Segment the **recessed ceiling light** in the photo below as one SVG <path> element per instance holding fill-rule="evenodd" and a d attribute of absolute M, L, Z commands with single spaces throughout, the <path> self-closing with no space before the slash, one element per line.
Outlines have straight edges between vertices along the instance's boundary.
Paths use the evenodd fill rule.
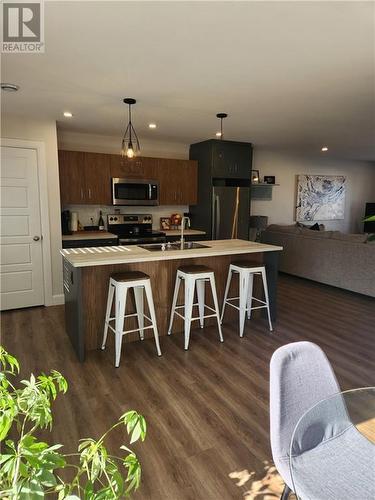
<path fill-rule="evenodd" d="M 69 118 L 73 117 L 73 114 L 70 112 L 67 111 L 63 113 L 64 117 L 68 117 Z"/>
<path fill-rule="evenodd" d="M 328 147 L 326 146 L 325 146 L 321 148 L 321 151 L 324 152 L 328 151 Z"/>
<path fill-rule="evenodd" d="M 20 87 L 18 85 L 10 83 L 1 83 L 1 90 L 9 92 L 14 92 L 18 91 Z"/>
<path fill-rule="evenodd" d="M 216 132 L 215 136 L 216 134 L 216 137 L 221 137 L 222 133 L 220 132 Z"/>
<path fill-rule="evenodd" d="M 149 123 L 149 125 L 148 125 L 150 129 L 155 129 L 157 127 L 155 123 Z"/>

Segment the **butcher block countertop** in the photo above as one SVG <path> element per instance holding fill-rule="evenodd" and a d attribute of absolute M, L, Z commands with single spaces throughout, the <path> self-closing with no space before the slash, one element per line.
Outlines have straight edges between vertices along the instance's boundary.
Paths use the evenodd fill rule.
<path fill-rule="evenodd" d="M 62 241 L 83 240 L 104 239 L 113 238 L 117 238 L 117 235 L 114 234 L 107 231 L 79 231 L 69 235 L 62 235 Z M 197 236 L 206 234 L 204 231 L 191 229 L 184 229 L 184 236 Z M 181 230 L 164 230 L 166 236 L 181 236 Z"/>
<path fill-rule="evenodd" d="M 64 241 L 68 241 L 87 240 L 102 239 L 117 238 L 117 235 L 114 234 L 106 231 L 79 231 L 69 235 L 62 235 L 62 240 Z"/>
<path fill-rule="evenodd" d="M 120 264 L 128 264 L 140 262 L 163 261 L 169 260 L 184 259 L 230 255 L 280 251 L 284 248 L 277 246 L 236 239 L 229 239 L 225 240 L 205 241 L 200 242 L 208 247 L 206 248 L 184 249 L 185 250 L 151 251 L 147 250 L 138 246 L 114 246 L 85 248 L 67 249 L 61 250 L 61 253 L 68 262 L 74 267 L 83 267 L 98 266 Z"/>
<path fill-rule="evenodd" d="M 184 229 L 184 236 L 194 236 L 203 235 L 207 233 L 205 231 L 190 229 Z M 164 232 L 165 232 L 166 236 L 180 236 L 181 234 L 181 230 L 179 229 L 173 230 L 175 229 L 170 229 L 172 230 L 160 230 Z"/>

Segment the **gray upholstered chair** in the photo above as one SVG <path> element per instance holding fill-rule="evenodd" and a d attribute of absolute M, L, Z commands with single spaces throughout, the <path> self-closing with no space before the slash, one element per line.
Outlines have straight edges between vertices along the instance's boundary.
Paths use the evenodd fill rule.
<path fill-rule="evenodd" d="M 340 392 L 340 388 L 332 368 L 324 352 L 315 344 L 308 342 L 296 342 L 277 349 L 272 357 L 270 365 L 270 422 L 272 455 L 276 467 L 285 482 L 285 487 L 281 499 L 285 500 L 295 488 L 290 469 L 290 449 L 293 436 L 293 463 L 300 467 L 299 482 L 296 490 L 304 500 L 350 499 L 375 498 L 375 490 L 372 465 L 375 461 L 375 446 L 360 434 L 350 420 L 344 400 L 341 396 L 334 397 L 334 404 L 320 405 L 319 411 L 311 411 L 301 420 L 308 410 L 318 403 Z M 352 481 L 358 470 L 361 481 Z M 331 479 L 332 485 L 326 491 Z M 292 436 L 297 425 L 296 435 Z"/>

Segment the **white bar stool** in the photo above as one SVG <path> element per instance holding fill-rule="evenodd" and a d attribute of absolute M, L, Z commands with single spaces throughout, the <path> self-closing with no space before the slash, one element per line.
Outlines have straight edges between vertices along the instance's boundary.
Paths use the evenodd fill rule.
<path fill-rule="evenodd" d="M 169 336 L 172 331 L 173 322 L 175 314 L 184 320 L 184 332 L 185 336 L 184 347 L 188 351 L 189 343 L 191 322 L 199 319 L 201 328 L 204 328 L 204 318 L 216 317 L 218 326 L 220 342 L 223 342 L 223 340 L 216 289 L 214 273 L 210 268 L 202 265 L 188 265 L 180 267 L 177 271 L 174 293 L 171 310 L 170 321 L 168 331 Z M 205 283 L 210 282 L 214 305 L 214 309 L 205 304 Z M 178 293 L 182 279 L 185 283 L 185 301 L 184 305 L 177 305 Z M 193 306 L 198 306 L 199 312 L 199 317 L 192 317 Z M 195 285 L 197 290 L 198 303 L 194 303 L 194 297 Z M 205 308 L 214 313 L 212 314 L 204 315 Z M 184 316 L 176 310 L 184 308 Z"/>
<path fill-rule="evenodd" d="M 120 363 L 122 340 L 123 335 L 134 332 L 139 331 L 140 339 L 144 341 L 144 330 L 152 328 L 154 332 L 155 343 L 158 356 L 161 356 L 157 326 L 151 286 L 150 277 L 145 273 L 138 271 L 130 271 L 126 272 L 113 274 L 110 278 L 103 338 L 102 346 L 102 350 L 105 349 L 108 331 L 110 328 L 115 334 L 115 367 L 118 367 Z M 125 315 L 127 294 L 129 289 L 133 289 L 136 307 L 136 313 Z M 124 330 L 125 318 L 137 316 L 138 325 L 138 329 L 128 330 Z M 144 314 L 144 301 L 143 292 L 145 292 L 151 318 Z M 114 295 L 115 295 L 115 316 L 111 318 L 111 313 Z M 151 324 L 144 327 L 144 321 L 145 317 Z M 111 321 L 115 321 L 115 327 L 111 326 Z"/>
<path fill-rule="evenodd" d="M 242 262 L 237 262 L 230 264 L 223 303 L 221 318 L 221 323 L 223 320 L 226 304 L 239 310 L 239 317 L 240 337 L 243 337 L 244 331 L 245 315 L 247 311 L 247 319 L 251 319 L 251 310 L 267 308 L 269 327 L 270 331 L 273 331 L 270 314 L 268 288 L 267 283 L 265 266 L 258 264 L 260 263 Z M 262 279 L 265 299 L 264 301 L 260 299 L 253 297 L 253 285 L 254 275 L 261 275 Z M 234 297 L 228 298 L 231 281 L 233 273 L 239 273 L 239 297 Z M 251 305 L 253 300 L 261 304 L 254 307 Z M 239 301 L 239 307 L 231 302 L 233 301 Z"/>

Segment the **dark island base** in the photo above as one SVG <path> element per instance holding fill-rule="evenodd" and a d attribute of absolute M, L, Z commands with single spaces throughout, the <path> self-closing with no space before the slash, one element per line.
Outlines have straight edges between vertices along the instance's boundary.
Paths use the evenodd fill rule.
<path fill-rule="evenodd" d="M 276 299 L 278 267 L 278 252 L 258 253 L 175 260 L 141 262 L 132 264 L 121 264 L 74 268 L 68 263 L 64 261 L 64 288 L 65 294 L 66 328 L 79 359 L 83 361 L 86 351 L 100 348 L 103 332 L 109 280 L 110 275 L 116 272 L 135 270 L 142 271 L 150 276 L 158 327 L 159 335 L 164 337 L 167 333 L 170 311 L 177 268 L 182 265 L 193 264 L 204 264 L 214 270 L 219 304 L 221 309 L 229 265 L 234 261 L 264 262 L 266 266 L 272 320 L 276 321 Z M 228 307 L 225 314 L 225 321 L 238 321 L 238 312 L 234 308 Z M 174 321 L 173 332 L 183 331 L 183 320 L 176 316 Z M 232 279 L 231 296 L 238 296 L 238 277 Z M 123 342 L 129 342 L 139 340 L 139 333 L 135 332 L 125 336 Z M 125 324 L 127 329 L 137 328 L 136 318 L 127 318 Z M 135 311 L 133 295 L 130 293 L 131 300 L 128 300 L 127 313 Z M 212 298 L 209 286 L 206 286 L 206 303 L 212 306 Z M 258 279 L 255 279 L 254 296 L 259 296 L 260 290 Z M 207 318 L 204 323 L 208 325 L 215 323 L 215 318 Z M 153 336 L 152 330 L 145 330 L 145 339 Z M 179 304 L 183 304 L 183 285 L 180 290 Z M 193 315 L 198 316 L 197 308 L 193 308 Z M 192 322 L 192 328 L 198 327 L 198 322 Z M 147 315 L 146 299 L 145 307 Z"/>

